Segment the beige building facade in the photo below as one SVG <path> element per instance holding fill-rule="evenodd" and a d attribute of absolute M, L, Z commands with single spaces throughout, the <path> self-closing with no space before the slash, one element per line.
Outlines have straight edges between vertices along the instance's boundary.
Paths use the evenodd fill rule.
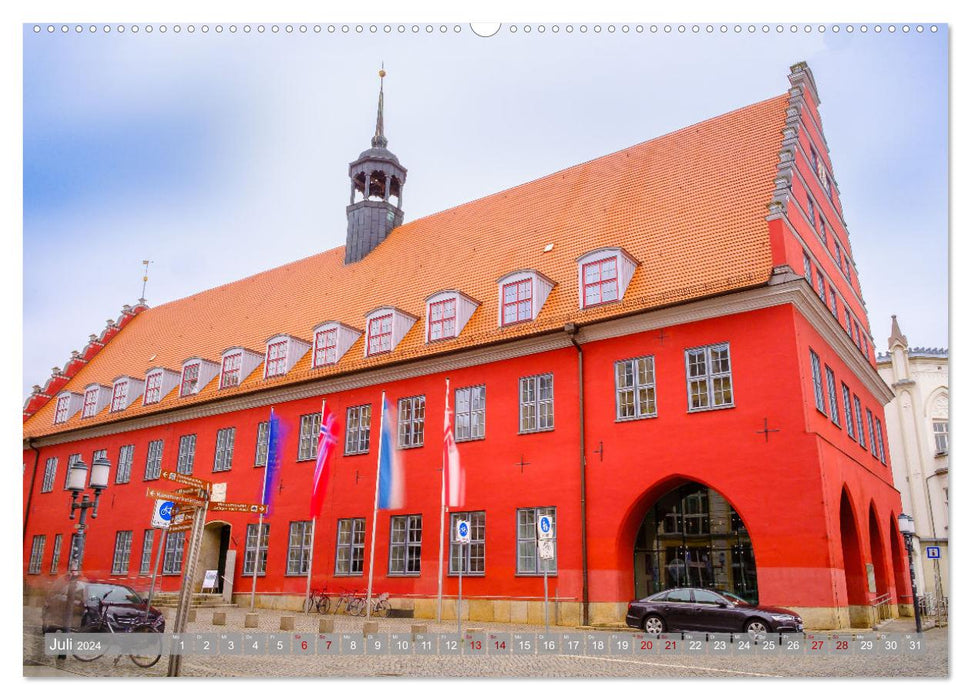
<path fill-rule="evenodd" d="M 947 349 L 910 347 L 894 315 L 887 353 L 877 354 L 878 372 L 896 396 L 886 407 L 886 420 L 894 483 L 901 493 L 903 511 L 913 517 L 916 531 L 913 543 L 917 593 L 925 597 L 928 608 L 932 611 L 949 596 L 949 561 L 948 552 L 949 530 L 949 373 Z"/>

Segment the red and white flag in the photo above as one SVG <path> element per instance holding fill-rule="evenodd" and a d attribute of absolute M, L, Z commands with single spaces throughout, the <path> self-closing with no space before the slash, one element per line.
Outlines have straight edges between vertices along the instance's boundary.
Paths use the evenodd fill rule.
<path fill-rule="evenodd" d="M 464 506 L 465 498 L 465 476 L 460 464 L 459 455 L 455 441 L 452 427 L 451 412 L 449 405 L 449 381 L 446 379 L 446 399 L 444 423 L 443 463 L 445 484 L 444 494 L 445 504 L 451 508 Z"/>
<path fill-rule="evenodd" d="M 318 437 L 318 449 L 312 487 L 311 502 L 311 517 L 316 519 L 324 500 L 329 479 L 330 466 L 329 462 L 337 444 L 338 425 L 334 414 L 324 402 L 322 408 L 320 431 Z"/>

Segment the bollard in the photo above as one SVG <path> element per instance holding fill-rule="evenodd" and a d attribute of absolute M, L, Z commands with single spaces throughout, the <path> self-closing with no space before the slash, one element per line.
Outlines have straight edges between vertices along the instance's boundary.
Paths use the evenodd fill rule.
<path fill-rule="evenodd" d="M 424 623 L 419 623 L 417 624 L 411 624 L 411 631 L 413 642 L 418 634 L 427 635 L 428 631 L 428 625 Z"/>
<path fill-rule="evenodd" d="M 375 621 L 366 621 L 363 625 L 363 633 L 365 637 L 370 634 L 376 634 L 378 631 L 378 623 Z"/>
<path fill-rule="evenodd" d="M 464 631 L 468 634 L 478 634 L 482 633 L 484 628 L 473 627 L 469 627 Z"/>
<path fill-rule="evenodd" d="M 334 619 L 319 619 L 319 633 L 324 634 L 334 633 Z"/>
<path fill-rule="evenodd" d="M 284 630 L 291 631 L 295 629 L 295 616 L 289 615 L 285 615 L 280 617 L 280 630 Z"/>
<path fill-rule="evenodd" d="M 188 615 L 187 622 L 195 622 L 197 618 L 196 617 L 197 612 L 195 608 L 190 608 Z"/>
<path fill-rule="evenodd" d="M 244 626 L 246 628 L 258 628 L 259 617 L 258 613 L 252 612 L 250 613 L 246 613 L 245 617 Z"/>
<path fill-rule="evenodd" d="M 224 626 L 226 623 L 226 612 L 214 612 L 213 617 L 212 624 L 215 626 Z"/>

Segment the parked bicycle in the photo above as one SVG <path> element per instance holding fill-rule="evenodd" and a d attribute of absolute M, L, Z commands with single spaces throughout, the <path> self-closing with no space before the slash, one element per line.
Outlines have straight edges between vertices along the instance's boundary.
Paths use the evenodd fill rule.
<path fill-rule="evenodd" d="M 366 616 L 369 608 L 372 617 L 386 617 L 391 606 L 389 601 L 390 593 L 383 593 L 378 596 L 369 599 L 361 598 L 360 602 L 360 606 L 356 613 L 359 616 Z"/>
<path fill-rule="evenodd" d="M 157 641 L 152 641 L 139 650 L 128 654 L 133 663 L 143 668 L 151 667 L 159 661 L 162 651 L 162 639 L 158 629 L 146 621 L 133 623 L 116 619 L 116 613 L 123 612 L 117 610 L 113 612 L 112 608 L 119 608 L 106 600 L 112 592 L 108 591 L 99 598 L 95 617 L 87 619 L 77 631 L 82 634 L 101 633 L 136 633 L 157 635 Z M 106 651 L 99 645 L 94 645 L 89 649 L 74 651 L 74 656 L 77 660 L 85 662 L 93 661 L 103 656 Z M 121 656 L 114 661 L 116 665 Z M 136 614 L 144 614 L 132 610 Z"/>
<path fill-rule="evenodd" d="M 364 604 L 364 595 L 356 592 L 352 592 L 345 589 L 339 597 L 334 608 L 334 613 L 339 614 L 343 608 L 343 612 L 348 615 L 358 615 L 360 610 Z"/>
<path fill-rule="evenodd" d="M 308 613 L 312 609 L 321 614 L 327 614 L 330 609 L 330 593 L 323 589 L 310 592 L 309 599 Z"/>

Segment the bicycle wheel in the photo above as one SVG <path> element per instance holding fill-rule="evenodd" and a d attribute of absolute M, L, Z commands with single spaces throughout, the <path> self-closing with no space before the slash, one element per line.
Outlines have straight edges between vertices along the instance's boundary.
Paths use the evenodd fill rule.
<path fill-rule="evenodd" d="M 318 613 L 323 614 L 328 614 L 330 607 L 330 601 L 329 597 L 323 594 L 316 600 L 316 609 Z"/>
<path fill-rule="evenodd" d="M 87 643 L 77 649 L 73 654 L 76 659 L 83 662 L 90 662 L 102 657 L 105 652 L 100 644 L 96 643 Z M 78 629 L 78 634 L 88 634 L 101 633 L 106 631 L 100 623 L 86 623 Z M 74 643 L 79 644 L 79 642 Z"/>
<path fill-rule="evenodd" d="M 155 635 L 157 638 L 130 655 L 131 660 L 139 667 L 146 668 L 153 666 L 158 662 L 161 657 L 162 649 L 162 641 L 161 636 L 150 624 L 141 624 L 130 630 L 134 633 Z"/>
<path fill-rule="evenodd" d="M 351 598 L 346 601 L 345 610 L 346 614 L 357 616 L 363 614 L 364 608 L 364 600 L 361 598 Z"/>
<path fill-rule="evenodd" d="M 390 604 L 386 601 L 380 601 L 380 600 L 375 603 L 372 611 L 372 615 L 376 617 L 387 617 L 390 608 Z"/>

